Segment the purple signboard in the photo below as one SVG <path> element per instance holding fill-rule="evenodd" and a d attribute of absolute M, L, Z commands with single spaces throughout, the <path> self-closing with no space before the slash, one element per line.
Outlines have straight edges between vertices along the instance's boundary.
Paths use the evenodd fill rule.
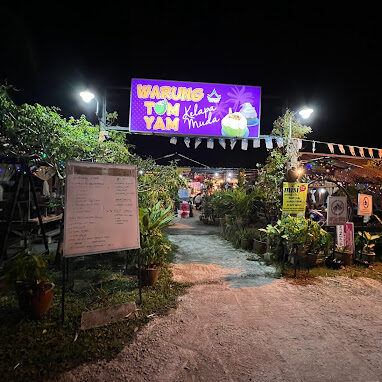
<path fill-rule="evenodd" d="M 132 79 L 131 90 L 130 115 L 130 131 L 134 132 L 192 136 L 217 137 L 258 138 L 260 133 L 260 121 L 261 87 L 217 84 L 140 79 Z"/>

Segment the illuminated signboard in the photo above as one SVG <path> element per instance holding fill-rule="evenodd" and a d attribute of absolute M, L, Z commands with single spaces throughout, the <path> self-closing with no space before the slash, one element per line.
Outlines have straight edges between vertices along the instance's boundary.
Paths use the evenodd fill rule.
<path fill-rule="evenodd" d="M 261 87 L 174 81 L 139 79 L 132 79 L 130 107 L 130 131 L 132 132 L 190 136 L 240 138 L 258 138 L 260 133 Z"/>

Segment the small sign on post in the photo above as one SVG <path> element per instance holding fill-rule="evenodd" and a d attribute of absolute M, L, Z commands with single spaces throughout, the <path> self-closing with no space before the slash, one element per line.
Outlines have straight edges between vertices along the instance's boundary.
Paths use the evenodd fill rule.
<path fill-rule="evenodd" d="M 327 225 L 332 226 L 345 225 L 347 221 L 347 196 L 331 196 L 328 198 L 327 219 Z"/>
<path fill-rule="evenodd" d="M 346 247 L 346 251 L 345 252 L 349 253 L 354 254 L 355 249 L 354 242 L 354 223 L 350 222 L 346 222 L 346 224 L 344 225 L 337 225 L 336 228 L 336 242 L 339 247 Z"/>
<path fill-rule="evenodd" d="M 308 185 L 307 183 L 287 182 L 283 182 L 283 204 L 282 211 L 283 215 L 300 215 L 304 216 L 305 215 L 307 195 Z"/>
<path fill-rule="evenodd" d="M 360 216 L 370 216 L 373 214 L 372 201 L 372 195 L 362 194 L 358 194 L 358 213 L 356 213 Z"/>

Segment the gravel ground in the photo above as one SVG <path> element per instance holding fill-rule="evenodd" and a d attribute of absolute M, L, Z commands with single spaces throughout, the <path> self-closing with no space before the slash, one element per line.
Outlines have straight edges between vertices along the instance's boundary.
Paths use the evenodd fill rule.
<path fill-rule="evenodd" d="M 322 278 L 319 283 L 303 286 L 273 276 L 270 268 L 265 269 L 259 262 L 246 262 L 258 264 L 244 265 L 241 260 L 208 264 L 207 258 L 189 244 L 189 239 L 179 236 L 177 242 L 187 259 L 186 263 L 175 264 L 173 270 L 175 279 L 195 283 L 179 301 L 179 307 L 167 316 L 153 318 L 148 325 L 138 332 L 135 340 L 110 362 L 102 361 L 81 366 L 60 376 L 58 381 L 209 381 L 336 381 L 382 381 L 382 284 L 372 279 Z M 219 237 L 208 235 L 215 245 L 211 258 L 215 258 Z M 191 248 L 201 262 L 196 262 L 187 248 Z M 221 244 L 225 251 L 232 252 L 230 246 Z M 193 237 L 201 244 L 200 235 Z M 261 282 L 249 280 L 263 277 Z"/>

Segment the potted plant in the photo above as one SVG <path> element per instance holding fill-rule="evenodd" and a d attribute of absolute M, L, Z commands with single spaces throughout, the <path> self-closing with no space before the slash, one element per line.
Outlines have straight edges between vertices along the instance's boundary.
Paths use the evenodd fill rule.
<path fill-rule="evenodd" d="M 358 234 L 363 238 L 362 254 L 364 258 L 369 264 L 373 264 L 375 259 L 374 246 L 376 245 L 373 242 L 380 238 L 380 235 L 372 235 L 368 232 L 364 231 L 359 231 Z"/>
<path fill-rule="evenodd" d="M 342 261 L 343 265 L 347 266 L 350 265 L 351 265 L 352 255 L 348 250 L 348 246 L 340 246 L 337 244 L 336 243 L 335 249 L 335 253 L 338 254 Z"/>
<path fill-rule="evenodd" d="M 50 307 L 53 299 L 53 292 L 54 284 L 47 278 L 47 266 L 46 261 L 43 255 L 31 254 L 24 252 L 10 260 L 6 267 L 6 271 L 9 283 L 14 287 L 18 298 L 20 309 L 26 314 L 36 318 L 40 318 L 46 314 Z"/>
<path fill-rule="evenodd" d="M 253 231 L 247 228 L 241 228 L 238 233 L 240 238 L 240 242 L 241 248 L 246 249 L 250 249 L 252 245 L 252 242 L 254 234 Z"/>
<path fill-rule="evenodd" d="M 148 286 L 153 285 L 158 279 L 161 265 L 165 262 L 166 255 L 171 251 L 171 246 L 168 240 L 163 235 L 162 230 L 169 226 L 174 216 L 171 212 L 171 205 L 166 209 L 161 208 L 160 201 L 151 209 L 142 208 L 139 210 L 140 226 L 141 247 L 139 250 L 139 256 L 141 256 L 141 261 L 142 267 L 140 268 L 142 284 Z"/>
<path fill-rule="evenodd" d="M 255 232 L 255 236 L 253 240 L 253 249 L 255 253 L 259 254 L 263 254 L 266 252 L 267 248 L 267 241 L 265 233 L 260 229 L 256 231 Z M 257 235 L 256 233 L 257 231 Z"/>

